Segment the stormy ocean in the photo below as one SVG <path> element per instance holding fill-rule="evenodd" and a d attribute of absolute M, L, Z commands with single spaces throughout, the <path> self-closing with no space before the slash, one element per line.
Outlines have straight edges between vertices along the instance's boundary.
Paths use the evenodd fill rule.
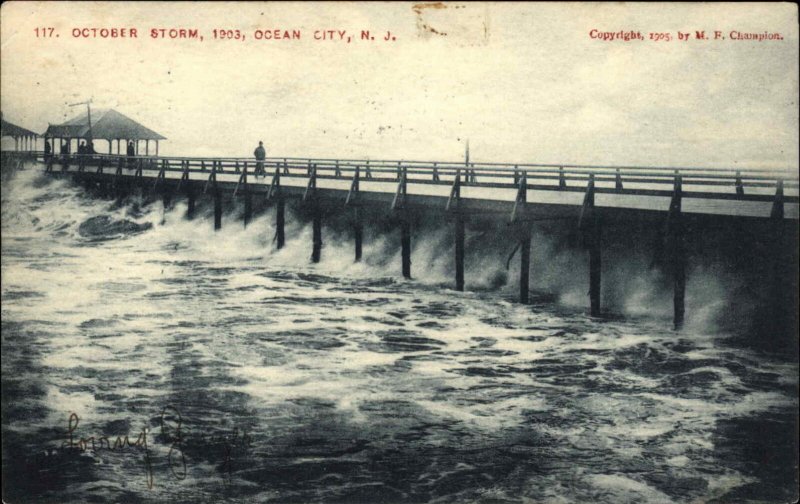
<path fill-rule="evenodd" d="M 190 222 L 183 199 L 166 209 L 161 200 L 135 196 L 119 201 L 94 196 L 69 180 L 45 177 L 40 166 L 30 165 L 2 181 L 2 387 L 3 493 L 8 502 L 368 502 L 552 502 L 556 503 L 787 502 L 797 498 L 797 346 L 775 345 L 751 323 L 761 308 L 747 295 L 750 284 L 725 257 L 693 257 L 687 292 L 687 327 L 681 332 L 671 331 L 671 293 L 642 247 L 621 245 L 604 256 L 604 301 L 609 316 L 596 320 L 585 314 L 587 281 L 585 252 L 569 245 L 571 237 L 538 230 L 533 236 L 532 305 L 515 303 L 518 259 L 505 263 L 514 245 L 504 229 L 467 229 L 466 293 L 452 291 L 452 228 L 443 222 L 424 222 L 413 232 L 412 281 L 402 280 L 397 233 L 381 215 L 365 228 L 364 262 L 355 263 L 345 220 L 326 219 L 321 263 L 310 264 L 311 225 L 300 207 L 288 208 L 286 248 L 274 250 L 274 211 L 263 207 L 245 230 L 233 205 L 226 205 L 223 229 L 214 233 L 207 203 Z"/>

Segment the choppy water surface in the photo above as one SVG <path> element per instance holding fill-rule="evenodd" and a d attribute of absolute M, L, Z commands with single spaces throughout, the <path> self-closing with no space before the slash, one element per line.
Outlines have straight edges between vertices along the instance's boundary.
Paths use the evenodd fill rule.
<path fill-rule="evenodd" d="M 414 282 L 400 280 L 398 258 L 381 256 L 394 236 L 376 236 L 365 244 L 365 264 L 351 264 L 351 245 L 328 235 L 321 265 L 309 265 L 310 230 L 293 221 L 285 250 L 272 251 L 271 213 L 258 217 L 246 231 L 231 217 L 216 235 L 208 219 L 185 220 L 182 203 L 165 213 L 160 202 L 144 205 L 92 199 L 66 181 L 50 180 L 29 169 L 2 183 L 2 399 L 4 493 L 9 502 L 596 502 L 677 502 L 788 501 L 796 490 L 794 459 L 797 363 L 738 345 L 728 335 L 695 328 L 675 334 L 660 317 L 593 321 L 580 311 L 549 303 L 521 306 L 512 302 L 513 285 L 470 293 L 449 291 L 449 274 L 439 266 L 452 260 L 426 251 L 426 237 L 414 237 Z M 499 276 L 482 266 L 466 273 L 492 287 Z M 138 227 L 109 225 L 122 219 L 145 225 Z M 505 256 L 490 259 L 503 269 Z"/>

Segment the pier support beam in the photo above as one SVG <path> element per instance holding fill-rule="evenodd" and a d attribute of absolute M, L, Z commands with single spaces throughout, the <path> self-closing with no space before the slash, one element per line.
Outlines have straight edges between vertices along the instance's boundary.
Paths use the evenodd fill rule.
<path fill-rule="evenodd" d="M 599 316 L 601 312 L 601 273 L 602 269 L 601 250 L 601 236 L 602 230 L 600 222 L 598 218 L 594 223 L 590 231 L 589 246 L 589 263 L 590 287 L 589 291 L 590 301 L 590 316 Z"/>
<path fill-rule="evenodd" d="M 355 245 L 355 261 L 358 262 L 362 259 L 362 249 L 363 227 L 362 216 L 360 208 L 360 202 L 357 201 L 359 191 L 360 167 L 356 165 L 350 189 L 345 202 L 345 206 L 350 205 L 354 205 L 353 212 L 353 226 Z"/>
<path fill-rule="evenodd" d="M 521 255 L 519 288 L 520 296 L 520 303 L 525 304 L 529 303 L 530 252 L 530 247 L 531 231 L 529 222 L 521 222 L 520 243 Z M 515 171 L 514 177 L 518 186 L 517 190 L 517 194 L 511 214 L 509 225 L 518 222 L 518 215 L 521 213 L 526 220 L 528 218 L 527 209 L 527 173 L 523 172 L 519 173 Z"/>
<path fill-rule="evenodd" d="M 400 214 L 401 240 L 402 272 L 404 278 L 411 279 L 411 225 L 407 205 L 407 168 L 398 164 L 397 170 L 398 178 L 398 185 L 391 207 L 391 211 L 396 211 Z"/>
<path fill-rule="evenodd" d="M 283 249 L 285 242 L 285 201 L 282 194 L 280 182 L 280 170 L 277 166 L 265 199 L 270 200 L 274 196 L 276 199 L 276 230 L 275 239 L 277 242 L 277 249 Z M 245 172 L 247 168 L 245 164 Z"/>
<path fill-rule="evenodd" d="M 312 262 L 317 263 L 320 261 L 321 255 L 322 238 L 321 237 L 321 211 L 316 201 L 313 210 L 313 239 Z"/>
<path fill-rule="evenodd" d="M 250 221 L 252 217 L 252 197 L 247 178 L 247 172 L 248 168 L 245 162 L 244 169 L 242 175 L 243 182 L 244 200 L 244 211 L 243 222 L 245 229 Z"/>
<path fill-rule="evenodd" d="M 674 308 L 674 316 L 673 323 L 675 331 L 683 328 L 685 315 L 686 268 L 687 263 L 685 241 L 682 233 L 681 236 L 676 238 L 676 242 L 674 246 L 672 263 L 673 271 L 673 276 L 674 296 L 673 300 Z"/>
<path fill-rule="evenodd" d="M 673 307 L 674 311 L 673 324 L 675 330 L 681 330 L 684 324 L 685 311 L 686 270 L 687 258 L 685 239 L 685 228 L 684 217 L 682 213 L 682 183 L 681 176 L 676 174 L 673 194 L 667 219 L 667 247 L 669 267 L 674 292 L 673 297 Z"/>
<path fill-rule="evenodd" d="M 187 218 L 191 220 L 194 216 L 195 210 L 195 197 L 196 199 L 195 192 L 193 186 L 189 183 L 187 183 L 187 190 L 186 188 L 187 196 Z"/>
<path fill-rule="evenodd" d="M 355 249 L 355 261 L 357 262 L 361 261 L 362 255 L 363 224 L 361 214 L 361 210 L 357 205 L 354 209 L 354 227 Z"/>
<path fill-rule="evenodd" d="M 277 249 L 282 249 L 285 244 L 285 199 L 279 194 L 277 199 L 276 210 L 276 242 Z"/>
<path fill-rule="evenodd" d="M 402 273 L 405 278 L 410 279 L 411 277 L 411 228 L 410 221 L 407 215 L 404 215 L 401 221 L 401 237 L 402 259 Z"/>
<path fill-rule="evenodd" d="M 793 259 L 784 221 L 785 216 L 784 201 L 784 189 L 782 180 L 778 180 L 776 184 L 776 192 L 770 217 L 769 232 L 770 237 L 768 241 L 770 247 L 769 269 L 767 273 L 770 284 L 770 291 L 769 296 L 771 308 L 769 333 L 773 334 L 776 343 L 782 343 L 784 334 L 797 334 L 795 324 L 792 320 L 792 314 L 796 312 L 796 286 L 792 286 L 792 279 L 796 277 L 796 271 L 792 271 L 791 265 L 797 262 Z"/>
<path fill-rule="evenodd" d="M 456 280 L 456 291 L 464 291 L 464 266 L 465 244 L 465 223 L 462 215 L 459 211 L 456 215 L 455 226 L 455 256 L 456 270 L 455 274 Z"/>
<path fill-rule="evenodd" d="M 595 185 L 594 174 L 589 174 L 585 196 L 579 219 L 579 227 L 583 234 L 584 247 L 589 251 L 589 281 L 590 315 L 598 317 L 601 313 L 601 280 L 602 262 L 601 255 L 602 225 L 599 213 L 595 207 Z"/>
<path fill-rule="evenodd" d="M 529 303 L 529 292 L 530 264 L 531 234 L 530 225 L 526 222 L 523 226 L 520 239 L 520 250 L 521 254 L 520 261 L 520 278 L 519 282 L 520 292 L 520 303 L 525 304 Z"/>
<path fill-rule="evenodd" d="M 214 203 L 214 226 L 215 230 L 219 230 L 222 226 L 222 196 L 220 191 L 215 187 L 213 191 Z"/>
<path fill-rule="evenodd" d="M 312 253 L 312 262 L 317 263 L 320 261 L 322 244 L 321 231 L 321 211 L 317 194 L 317 169 L 316 164 L 309 164 L 308 167 L 309 180 L 305 191 L 303 195 L 303 201 L 311 201 L 312 213 L 313 244 Z"/>
<path fill-rule="evenodd" d="M 465 225 L 461 207 L 460 189 L 461 185 L 460 170 L 457 170 L 448 200 L 444 211 L 449 212 L 452 206 L 454 207 L 455 217 L 455 264 L 456 270 L 455 274 L 456 280 L 456 291 L 464 291 L 464 267 L 465 235 Z M 438 180 L 438 174 L 434 171 L 435 176 Z"/>

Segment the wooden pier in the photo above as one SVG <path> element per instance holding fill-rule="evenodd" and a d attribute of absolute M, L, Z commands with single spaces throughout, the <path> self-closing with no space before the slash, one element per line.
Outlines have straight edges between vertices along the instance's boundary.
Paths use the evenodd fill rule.
<path fill-rule="evenodd" d="M 288 198 L 300 199 L 310 210 L 313 224 L 312 261 L 319 262 L 322 252 L 322 202 L 352 211 L 355 261 L 362 258 L 363 214 L 367 206 L 382 205 L 396 213 L 399 222 L 402 271 L 405 278 L 411 278 L 412 209 L 439 212 L 453 222 L 455 242 L 455 289 L 464 290 L 465 224 L 472 220 L 490 220 L 513 226 L 519 239 L 520 265 L 520 302 L 528 303 L 531 253 L 531 225 L 536 220 L 559 220 L 580 230 L 589 263 L 588 293 L 591 316 L 600 316 L 603 224 L 627 219 L 652 220 L 655 229 L 663 230 L 664 252 L 674 291 L 674 326 L 678 330 L 684 322 L 687 258 L 684 221 L 687 215 L 704 215 L 741 221 L 743 225 L 754 220 L 773 222 L 777 241 L 789 229 L 796 228 L 798 216 L 798 173 L 777 174 L 773 171 L 752 169 L 597 166 L 337 159 L 271 158 L 258 162 L 250 158 L 216 158 L 92 155 L 63 157 L 35 154 L 48 174 L 65 174 L 114 190 L 132 186 L 159 193 L 165 198 L 187 197 L 189 218 L 193 216 L 197 195 L 208 194 L 214 200 L 214 229 L 222 227 L 223 193 L 244 201 L 243 225 L 251 222 L 253 198 L 260 198 L 276 206 L 276 248 L 285 245 L 285 203 Z"/>

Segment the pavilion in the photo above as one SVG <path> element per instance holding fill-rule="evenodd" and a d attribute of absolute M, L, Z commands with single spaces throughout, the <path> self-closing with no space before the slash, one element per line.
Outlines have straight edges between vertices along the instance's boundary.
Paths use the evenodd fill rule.
<path fill-rule="evenodd" d="M 0 113 L 0 119 L 1 123 L 0 130 L 0 136 L 4 137 L 8 136 L 14 138 L 15 146 L 15 150 L 25 150 L 27 151 L 36 150 L 36 139 L 40 136 L 34 132 L 16 125 L 5 120 Z"/>
<path fill-rule="evenodd" d="M 108 143 L 108 154 L 112 154 L 114 140 L 116 140 L 116 154 L 125 154 L 128 141 L 135 141 L 135 152 L 138 156 L 140 142 L 144 142 L 144 154 L 150 156 L 149 141 L 155 141 L 155 155 L 158 156 L 158 142 L 166 138 L 113 109 L 91 110 L 91 115 L 84 113 L 60 124 L 50 124 L 44 136 L 53 139 L 54 153 L 60 152 L 60 147 L 65 140 L 70 146 L 70 152 L 77 152 L 78 142 L 82 139 L 95 141 L 105 139 Z M 59 149 L 55 149 L 55 139 L 58 139 Z M 73 139 L 77 142 L 74 149 L 71 145 Z M 95 150 L 99 153 L 99 148 L 95 144 Z M 91 116 L 91 128 L 89 118 Z"/>

